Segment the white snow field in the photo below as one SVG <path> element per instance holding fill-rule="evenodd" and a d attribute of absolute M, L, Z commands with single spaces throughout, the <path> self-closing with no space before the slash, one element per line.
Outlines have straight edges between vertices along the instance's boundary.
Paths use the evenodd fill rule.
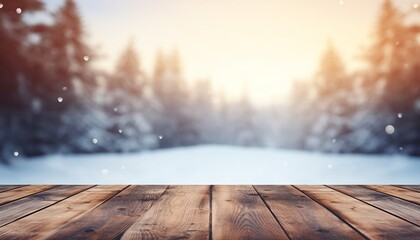
<path fill-rule="evenodd" d="M 19 157 L 9 166 L 0 165 L 0 184 L 420 184 L 420 159 L 397 155 L 364 155 L 350 154 L 346 155 L 328 154 L 287 150 L 209 145 L 189 147 L 129 154 L 60 155 L 49 156 L 25 160 Z"/>

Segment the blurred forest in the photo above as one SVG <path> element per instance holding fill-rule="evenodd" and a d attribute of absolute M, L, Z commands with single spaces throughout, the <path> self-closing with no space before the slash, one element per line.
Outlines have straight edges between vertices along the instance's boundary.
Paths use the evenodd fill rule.
<path fill-rule="evenodd" d="M 420 13 L 417 9 L 404 14 L 388 0 L 383 2 L 370 42 L 360 55 L 366 67 L 354 72 L 348 72 L 332 42 L 328 43 L 324 55 L 320 58 L 319 71 L 309 79 L 295 81 L 292 98 L 289 105 L 274 103 L 270 106 L 254 107 L 246 95 L 236 101 L 226 101 L 222 94 L 216 94 L 209 79 L 190 84 L 183 78 L 179 53 L 175 50 L 171 52 L 157 52 L 153 74 L 149 76 L 145 74 L 133 43 L 129 43 L 122 52 L 114 71 L 110 73 L 93 69 L 92 63 L 99 54 L 87 44 L 82 20 L 76 4 L 73 0 L 68 0 L 54 13 L 46 12 L 42 0 L 3 0 L 0 8 L 0 163 L 17 156 L 33 156 L 56 153 L 126 152 L 202 144 L 223 144 L 286 148 L 345 153 L 400 153 L 420 156 L 420 24 L 407 20 L 412 16 Z M 54 21 L 46 23 L 27 20 L 35 14 L 50 15 Z"/>

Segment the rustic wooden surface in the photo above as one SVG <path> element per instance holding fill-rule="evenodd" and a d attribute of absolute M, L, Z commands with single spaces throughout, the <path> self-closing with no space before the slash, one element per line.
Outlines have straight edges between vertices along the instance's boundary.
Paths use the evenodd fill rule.
<path fill-rule="evenodd" d="M 66 185 L 62 186 L 50 185 L 6 186 L 0 184 L 0 239 L 420 239 L 420 185 L 404 185 L 400 186 L 380 185 L 356 186 L 351 185 L 339 186 L 308 185 L 296 186 L 287 185 L 265 186 L 239 185 L 235 186 L 181 185 L 166 186 L 116 185 Z"/>

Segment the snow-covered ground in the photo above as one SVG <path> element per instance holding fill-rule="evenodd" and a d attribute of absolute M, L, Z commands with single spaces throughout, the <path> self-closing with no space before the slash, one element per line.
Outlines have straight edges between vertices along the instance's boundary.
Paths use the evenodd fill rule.
<path fill-rule="evenodd" d="M 397 155 L 391 156 L 344 155 L 326 154 L 286 150 L 206 145 L 202 146 L 172 149 L 141 153 L 125 154 L 70 155 L 66 156 L 59 155 L 36 158 L 25 161 L 19 157 L 9 166 L 0 165 L 0 184 L 94 184 L 239 184 L 420 184 L 420 159 Z"/>

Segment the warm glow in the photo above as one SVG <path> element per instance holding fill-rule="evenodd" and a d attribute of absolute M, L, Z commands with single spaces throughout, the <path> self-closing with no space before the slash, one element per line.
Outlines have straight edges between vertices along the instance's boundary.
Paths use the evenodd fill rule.
<path fill-rule="evenodd" d="M 102 68 L 113 70 L 117 57 L 130 39 L 134 40 L 137 49 L 141 55 L 142 67 L 148 74 L 152 72 L 156 50 L 170 51 L 177 47 L 181 55 L 184 77 L 191 81 L 204 78 L 211 79 L 216 90 L 223 89 L 230 99 L 239 96 L 246 89 L 256 103 L 273 103 L 285 101 L 292 79 L 309 77 L 316 71 L 320 55 L 325 47 L 327 40 L 332 40 L 344 59 L 348 69 L 353 69 L 359 62 L 355 59 L 369 38 L 381 1 L 370 1 L 354 0 L 350 1 L 322 0 L 311 1 L 305 0 L 270 0 L 265 1 L 247 0 L 212 1 L 198 0 L 181 0 L 177 1 L 161 0 L 152 1 L 126 0 L 122 1 L 100 0 L 79 0 L 79 4 L 90 42 L 105 57 L 100 60 L 95 59 L 97 65 Z M 411 7 L 412 0 L 406 0 L 395 3 L 403 8 Z M 47 6 L 54 10 L 62 1 L 49 0 Z"/>

